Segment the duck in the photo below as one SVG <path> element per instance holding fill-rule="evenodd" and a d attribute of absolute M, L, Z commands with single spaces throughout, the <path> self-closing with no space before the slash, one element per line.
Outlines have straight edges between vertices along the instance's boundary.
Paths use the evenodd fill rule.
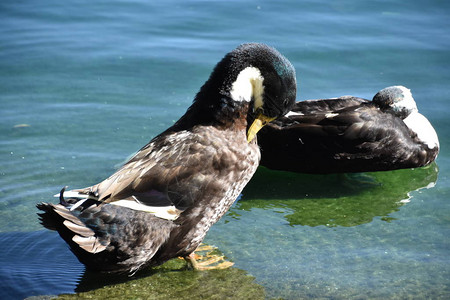
<path fill-rule="evenodd" d="M 290 61 L 274 48 L 260 43 L 247 43 L 239 46 L 227 54 L 216 65 L 209 78 L 200 89 L 186 113 L 172 126 L 153 138 L 112 175 L 99 183 L 85 188 L 69 190 L 64 188 L 55 196 L 59 198 L 59 203 L 42 202 L 37 204 L 41 224 L 48 229 L 57 231 L 78 259 L 88 270 L 109 273 L 127 273 L 132 275 L 143 268 L 159 265 L 173 258 L 183 257 L 195 268 L 201 269 L 195 259 L 194 251 L 201 243 L 211 226 L 223 216 L 237 198 L 258 167 L 260 159 L 260 150 L 255 136 L 263 126 L 288 112 L 296 100 L 296 79 L 295 70 Z"/>
<path fill-rule="evenodd" d="M 351 96 L 344 96 L 336 98 L 299 101 L 288 114 L 265 127 L 259 134 L 258 143 L 261 149 L 261 165 L 270 169 L 302 173 L 319 174 L 367 172 L 423 167 L 435 160 L 439 152 L 439 140 L 435 130 L 427 118 L 420 113 L 410 90 L 402 85 L 386 87 L 375 94 L 372 100 Z"/>

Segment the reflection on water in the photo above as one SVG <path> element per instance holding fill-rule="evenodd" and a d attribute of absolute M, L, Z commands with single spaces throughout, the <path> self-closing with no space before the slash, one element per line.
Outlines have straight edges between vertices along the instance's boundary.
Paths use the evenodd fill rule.
<path fill-rule="evenodd" d="M 239 209 L 246 210 L 253 208 L 278 208 L 289 209 L 293 212 L 285 216 L 290 225 L 303 225 L 314 226 L 325 225 L 330 227 L 339 226 L 354 226 L 370 222 L 373 218 L 378 216 L 387 221 L 391 220 L 389 214 L 398 210 L 401 206 L 410 201 L 409 193 L 420 189 L 434 186 L 438 176 L 438 166 L 434 163 L 429 166 L 422 168 L 358 174 L 314 175 L 274 171 L 261 167 L 244 190 L 245 200 L 239 202 L 233 212 L 236 217 L 239 213 Z"/>

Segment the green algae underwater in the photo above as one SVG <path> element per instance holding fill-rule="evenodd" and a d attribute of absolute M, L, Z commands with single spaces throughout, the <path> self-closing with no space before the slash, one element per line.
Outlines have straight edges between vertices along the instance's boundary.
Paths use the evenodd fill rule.
<path fill-rule="evenodd" d="M 301 174 L 295 173 L 274 171 L 261 167 L 243 191 L 246 200 L 239 202 L 238 209 L 247 210 L 258 207 L 263 209 L 271 207 L 288 208 L 293 212 L 285 217 L 291 225 L 315 226 L 324 225 L 329 227 L 340 226 L 349 227 L 371 222 L 377 216 L 381 217 L 386 221 L 392 220 L 389 214 L 396 211 L 402 206 L 409 202 L 410 192 L 424 188 L 434 187 L 438 177 L 438 167 L 435 162 L 426 167 L 413 169 L 406 169 L 384 172 L 356 173 L 321 175 Z"/>
<path fill-rule="evenodd" d="M 102 275 L 86 272 L 76 290 L 77 294 L 67 294 L 59 295 L 57 299 L 178 299 L 265 299 L 265 295 L 264 288 L 255 282 L 253 276 L 248 275 L 245 271 L 235 268 L 231 268 L 223 270 L 199 271 L 194 271 L 186 269 L 186 263 L 180 259 L 174 259 L 161 266 L 141 273 L 134 278 Z"/>

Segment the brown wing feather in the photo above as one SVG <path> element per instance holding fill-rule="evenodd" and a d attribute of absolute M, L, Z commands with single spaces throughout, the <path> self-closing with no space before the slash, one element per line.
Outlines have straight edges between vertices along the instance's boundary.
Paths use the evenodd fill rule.
<path fill-rule="evenodd" d="M 194 131 L 183 131 L 172 133 L 167 136 L 161 136 L 153 140 L 116 172 L 107 179 L 95 186 L 87 189 L 98 195 L 100 200 L 108 203 L 120 200 L 139 201 L 144 204 L 151 206 L 162 206 L 173 205 L 182 210 L 192 205 L 204 188 L 214 179 L 215 169 L 214 165 L 224 157 L 221 142 L 217 142 L 218 136 L 213 134 L 198 133 Z"/>

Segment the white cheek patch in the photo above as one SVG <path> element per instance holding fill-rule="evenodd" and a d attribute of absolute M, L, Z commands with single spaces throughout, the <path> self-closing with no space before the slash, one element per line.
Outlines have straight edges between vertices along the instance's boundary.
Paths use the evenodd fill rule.
<path fill-rule="evenodd" d="M 236 81 L 232 85 L 230 93 L 231 96 L 234 101 L 243 101 L 250 102 L 253 96 L 255 100 L 255 109 L 261 107 L 263 104 L 263 97 L 264 89 L 263 82 L 264 78 L 262 77 L 261 73 L 258 68 L 252 67 L 247 67 L 238 74 Z"/>
<path fill-rule="evenodd" d="M 413 131 L 417 134 L 418 138 L 427 145 L 429 149 L 432 149 L 439 146 L 439 142 L 437 134 L 433 127 L 426 117 L 421 114 L 417 112 L 412 112 L 408 117 L 403 120 L 406 125 Z"/>
<path fill-rule="evenodd" d="M 412 95 L 410 90 L 405 87 L 401 86 L 394 86 L 397 88 L 401 90 L 403 94 L 403 98 L 400 102 L 395 102 L 392 106 L 392 108 L 394 112 L 398 112 L 403 110 L 406 109 L 406 111 L 413 112 L 418 111 L 416 103 Z"/>

